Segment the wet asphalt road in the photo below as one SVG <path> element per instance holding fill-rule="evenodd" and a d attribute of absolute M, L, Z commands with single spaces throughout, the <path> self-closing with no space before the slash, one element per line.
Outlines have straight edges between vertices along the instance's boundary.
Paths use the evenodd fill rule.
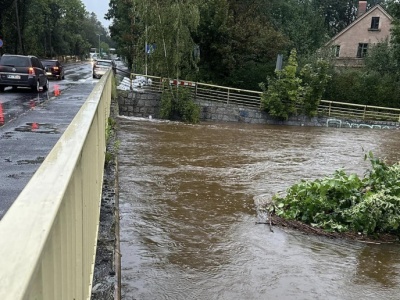
<path fill-rule="evenodd" d="M 43 161 L 68 126 L 99 80 L 93 79 L 90 62 L 81 62 L 66 65 L 65 80 L 50 80 L 50 87 L 48 92 L 33 92 L 28 89 L 21 89 L 13 90 L 9 88 L 0 94 L 0 218 L 1 219 Z"/>

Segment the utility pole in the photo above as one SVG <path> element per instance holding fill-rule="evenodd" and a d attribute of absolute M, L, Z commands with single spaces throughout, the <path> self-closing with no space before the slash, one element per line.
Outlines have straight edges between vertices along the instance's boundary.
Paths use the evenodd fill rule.
<path fill-rule="evenodd" d="M 146 18 L 145 23 L 145 71 L 146 81 L 147 79 L 148 71 L 147 66 L 148 68 L 148 45 L 147 41 L 148 37 L 147 33 L 147 20 L 148 16 L 147 11 L 147 2 L 146 0 L 145 9 Z"/>
<path fill-rule="evenodd" d="M 101 54 L 100 41 L 100 37 L 103 35 L 101 34 L 97 34 L 99 38 L 99 55 L 100 57 L 98 58 L 101 58 Z"/>

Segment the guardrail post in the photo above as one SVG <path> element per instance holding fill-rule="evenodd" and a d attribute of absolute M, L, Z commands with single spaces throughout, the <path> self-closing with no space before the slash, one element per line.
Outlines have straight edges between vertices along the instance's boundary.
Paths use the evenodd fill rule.
<path fill-rule="evenodd" d="M 331 114 L 331 107 L 332 103 L 330 100 L 329 105 L 328 115 L 330 118 Z"/>
<path fill-rule="evenodd" d="M 366 113 L 367 107 L 367 105 L 364 106 L 363 116 L 363 120 L 365 120 Z"/>
<path fill-rule="evenodd" d="M 230 90 L 228 87 L 227 101 L 227 104 L 229 104 Z"/>

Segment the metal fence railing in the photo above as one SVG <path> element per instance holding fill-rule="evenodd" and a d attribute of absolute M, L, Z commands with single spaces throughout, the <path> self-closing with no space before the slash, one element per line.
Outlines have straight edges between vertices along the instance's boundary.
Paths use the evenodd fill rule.
<path fill-rule="evenodd" d="M 148 76 L 133 73 L 130 75 L 131 89 L 139 87 L 152 92 L 161 93 L 163 89 L 163 83 L 168 82 L 172 85 L 177 85 L 190 88 L 194 99 L 215 102 L 230 104 L 234 104 L 239 106 L 257 108 L 262 109 L 262 92 L 227 87 L 189 81 L 169 79 L 155 76 Z M 336 118 L 343 118 L 365 120 L 400 122 L 400 109 L 363 105 L 325 100 L 321 100 L 318 109 L 318 115 Z"/>
<path fill-rule="evenodd" d="M 318 109 L 318 114 L 324 116 L 342 118 L 355 119 L 364 120 L 385 121 L 400 122 L 400 109 L 364 105 L 331 101 L 321 100 Z"/>
<path fill-rule="evenodd" d="M 113 76 L 111 70 L 103 76 L 64 133 L 0 222 L 0 234 L 2 245 L 0 249 L 0 299 L 5 300 L 39 299 L 44 300 L 52 300 L 73 299 L 77 300 L 90 299 L 95 261 L 98 231 L 106 146 L 106 125 L 110 111 L 111 93 Z"/>

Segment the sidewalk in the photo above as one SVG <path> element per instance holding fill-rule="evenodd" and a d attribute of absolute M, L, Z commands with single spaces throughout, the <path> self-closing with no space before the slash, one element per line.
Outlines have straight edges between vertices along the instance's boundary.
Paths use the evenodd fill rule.
<path fill-rule="evenodd" d="M 79 90 L 74 86 L 67 88 L 57 97 L 50 97 L 39 105 L 32 108 L 0 127 L 0 170 L 0 220 L 36 171 L 47 155 L 61 136 L 83 104 L 94 87 L 92 83 L 83 83 L 79 85 Z"/>

